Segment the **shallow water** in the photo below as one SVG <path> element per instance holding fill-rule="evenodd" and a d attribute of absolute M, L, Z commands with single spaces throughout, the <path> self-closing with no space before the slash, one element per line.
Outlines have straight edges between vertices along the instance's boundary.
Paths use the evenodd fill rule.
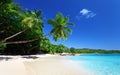
<path fill-rule="evenodd" d="M 71 60 L 78 61 L 79 62 L 80 60 L 80 65 L 81 65 L 87 69 L 97 74 L 98 75 L 120 75 L 120 54 L 82 54 L 84 55 L 76 56 L 72 56 L 66 57 Z"/>

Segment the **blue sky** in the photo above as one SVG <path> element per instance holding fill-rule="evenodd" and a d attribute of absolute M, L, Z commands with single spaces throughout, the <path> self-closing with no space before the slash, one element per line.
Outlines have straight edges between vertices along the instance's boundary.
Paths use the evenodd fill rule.
<path fill-rule="evenodd" d="M 120 0 L 14 0 L 14 2 L 18 3 L 18 4 L 27 9 L 33 10 L 34 8 L 38 9 L 42 9 L 43 13 L 42 15 L 45 16 L 44 23 L 45 21 L 45 25 L 44 32 L 47 33 L 48 33 L 51 28 L 46 22 L 48 19 L 53 18 L 54 18 L 56 13 L 58 12 L 62 12 L 62 13 L 70 18 L 70 21 L 74 22 L 75 26 L 73 28 L 72 26 L 73 33 L 74 34 L 70 35 L 67 41 L 61 41 L 54 42 L 50 37 L 51 42 L 57 44 L 61 43 L 69 47 L 82 48 L 86 48 L 103 49 L 120 49 Z"/>

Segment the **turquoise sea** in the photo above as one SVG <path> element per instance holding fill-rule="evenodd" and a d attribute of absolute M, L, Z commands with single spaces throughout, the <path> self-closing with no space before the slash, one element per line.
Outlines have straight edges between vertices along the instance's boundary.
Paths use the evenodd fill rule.
<path fill-rule="evenodd" d="M 120 54 L 83 54 L 79 56 L 72 56 L 66 57 L 69 59 L 74 61 L 81 62 L 79 64 L 81 65 L 85 68 L 93 72 L 98 75 L 120 75 Z"/>

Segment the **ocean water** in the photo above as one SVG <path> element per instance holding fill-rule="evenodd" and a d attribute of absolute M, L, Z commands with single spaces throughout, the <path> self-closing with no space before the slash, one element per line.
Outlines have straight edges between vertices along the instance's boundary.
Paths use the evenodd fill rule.
<path fill-rule="evenodd" d="M 81 63 L 79 64 L 81 65 L 85 68 L 93 72 L 98 75 L 120 75 L 120 54 L 82 54 L 84 55 L 76 56 L 71 56 L 67 57 L 68 59 L 73 60 Z"/>

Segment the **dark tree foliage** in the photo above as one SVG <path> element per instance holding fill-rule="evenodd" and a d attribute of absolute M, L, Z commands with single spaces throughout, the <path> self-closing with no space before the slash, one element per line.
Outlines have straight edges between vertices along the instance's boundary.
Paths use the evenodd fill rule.
<path fill-rule="evenodd" d="M 36 11 L 33 12 L 29 11 L 19 12 L 23 10 L 21 7 L 16 4 L 15 4 L 10 0 L 4 0 L 0 2 L 0 41 L 5 42 L 9 42 L 23 40 L 28 40 L 36 38 L 43 35 L 42 31 L 43 23 L 38 20 L 41 20 L 40 13 L 42 12 Z M 40 40 L 32 42 L 28 43 L 20 44 L 13 45 L 15 44 L 7 44 L 6 47 L 4 43 L 1 43 L 0 46 L 0 50 L 2 50 L 3 54 L 27 54 L 36 53 L 38 51 L 39 47 L 32 48 L 35 46 L 39 44 L 40 42 Z M 22 34 L 20 34 L 12 38 L 8 37 L 15 34 L 19 32 L 22 32 Z M 29 19 L 29 24 L 25 24 L 26 21 L 27 23 Z M 31 25 L 33 27 L 28 27 Z M 29 17 L 28 15 L 29 12 Z M 23 23 L 24 20 L 24 25 Z"/>
<path fill-rule="evenodd" d="M 57 52 L 61 53 L 64 52 L 64 51 L 66 47 L 63 45 L 55 45 L 51 44 L 49 40 L 45 37 L 52 36 L 53 36 L 53 40 L 57 41 L 57 40 L 62 38 L 63 39 L 67 39 L 68 37 L 68 33 L 70 33 L 71 35 L 72 32 L 70 28 L 68 28 L 69 25 L 73 25 L 73 23 L 69 22 L 69 21 L 68 17 L 64 16 L 60 13 L 56 14 L 56 18 L 54 19 L 50 19 L 47 23 L 54 27 L 53 28 L 49 34 L 43 35 L 43 30 L 44 26 L 43 19 L 41 15 L 42 11 L 40 10 L 33 10 L 35 11 L 26 10 L 18 5 L 12 2 L 12 0 L 0 0 L 0 50 L 1 54 L 17 55 L 30 54 L 44 53 L 48 53 L 53 54 Z"/>

